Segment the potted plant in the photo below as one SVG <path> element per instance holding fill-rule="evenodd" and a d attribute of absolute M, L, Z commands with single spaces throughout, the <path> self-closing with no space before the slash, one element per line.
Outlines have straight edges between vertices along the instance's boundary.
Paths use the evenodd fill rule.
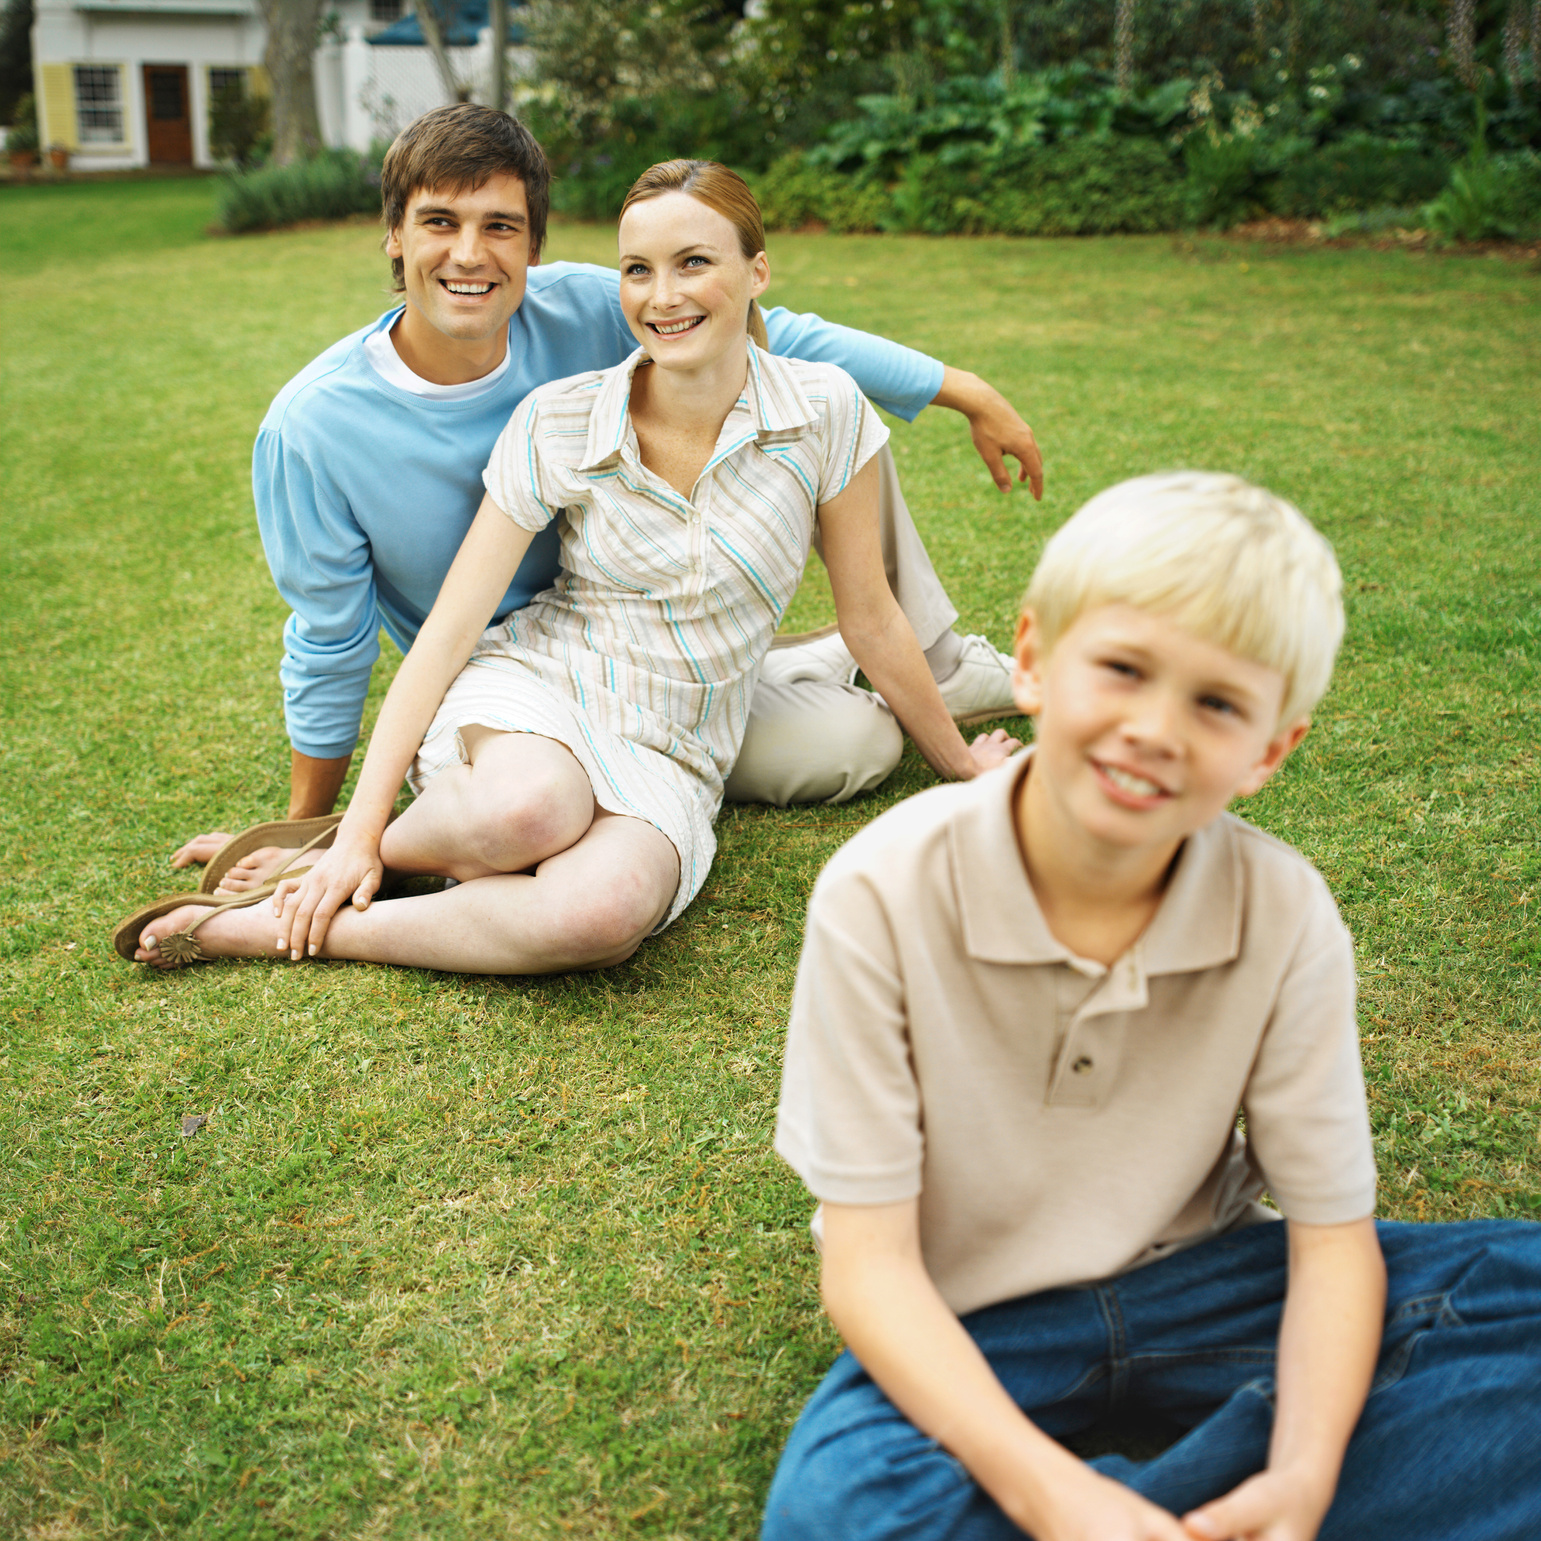
<path fill-rule="evenodd" d="M 48 161 L 51 168 L 54 172 L 62 174 L 68 171 L 71 153 L 68 147 L 59 143 L 54 143 L 49 145 L 47 152 Z"/>
<path fill-rule="evenodd" d="M 18 101 L 12 124 L 7 134 L 6 145 L 8 157 L 13 170 L 19 175 L 24 175 L 36 163 L 39 144 L 34 96 L 27 94 Z"/>

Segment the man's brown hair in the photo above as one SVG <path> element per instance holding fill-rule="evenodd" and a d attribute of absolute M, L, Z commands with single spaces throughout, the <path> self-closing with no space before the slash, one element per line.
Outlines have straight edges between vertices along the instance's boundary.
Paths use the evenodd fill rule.
<path fill-rule="evenodd" d="M 381 177 L 382 211 L 387 232 L 401 229 L 411 195 L 423 189 L 441 190 L 452 195 L 475 191 L 496 175 L 519 177 L 525 189 L 532 260 L 538 257 L 544 242 L 549 210 L 550 172 L 543 151 L 529 130 L 510 114 L 472 103 L 457 103 L 430 110 L 397 135 L 384 160 Z M 403 260 L 392 258 L 393 287 L 399 292 L 405 288 Z"/>

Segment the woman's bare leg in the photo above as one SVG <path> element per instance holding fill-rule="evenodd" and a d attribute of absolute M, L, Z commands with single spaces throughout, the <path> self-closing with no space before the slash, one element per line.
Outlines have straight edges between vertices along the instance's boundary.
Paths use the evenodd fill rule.
<path fill-rule="evenodd" d="M 679 880 L 679 860 L 673 844 L 652 824 L 599 810 L 578 843 L 540 863 L 533 874 L 500 874 L 465 881 L 442 893 L 375 903 L 362 913 L 346 906 L 333 918 L 321 956 L 468 973 L 531 974 L 610 967 L 630 956 L 667 912 Z M 204 922 L 195 936 L 210 957 L 287 957 L 286 946 L 275 947 L 277 925 L 269 902 L 221 913 Z M 193 922 L 203 911 L 189 906 L 147 924 L 138 960 L 166 967 L 150 940 Z"/>
<path fill-rule="evenodd" d="M 450 768 L 433 777 L 412 805 L 385 829 L 380 848 L 382 864 L 392 872 L 445 875 L 463 882 L 496 874 L 521 873 L 575 844 L 589 828 L 596 811 L 592 787 L 579 761 L 559 742 L 532 734 L 503 732 L 480 726 L 467 726 L 461 733 L 471 763 Z"/>

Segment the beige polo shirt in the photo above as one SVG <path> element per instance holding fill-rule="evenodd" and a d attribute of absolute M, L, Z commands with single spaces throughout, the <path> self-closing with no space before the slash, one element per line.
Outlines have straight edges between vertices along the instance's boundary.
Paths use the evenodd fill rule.
<path fill-rule="evenodd" d="M 925 1266 L 947 1302 L 958 1314 L 1034 1291 L 1113 1276 L 1261 1214 L 1255 1201 L 1265 1187 L 1283 1214 L 1309 1224 L 1342 1224 L 1374 1213 L 1375 1171 L 1355 1026 L 1352 943 L 1323 880 L 1300 854 L 1228 814 L 1186 841 L 1158 911 L 1140 939 L 1111 968 L 1074 956 L 1049 933 L 1021 861 L 1012 815 L 1013 790 L 1031 763 L 1027 753 L 969 783 L 939 787 L 902 803 L 861 832 L 827 864 L 811 899 L 788 1036 L 775 1146 L 821 1201 L 881 1205 L 917 1197 Z"/>

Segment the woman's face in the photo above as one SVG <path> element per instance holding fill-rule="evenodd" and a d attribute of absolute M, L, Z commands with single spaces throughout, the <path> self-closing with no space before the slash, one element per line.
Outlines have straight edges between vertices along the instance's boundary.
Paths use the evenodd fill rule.
<path fill-rule="evenodd" d="M 623 216 L 619 228 L 620 301 L 629 327 L 657 365 L 666 369 L 697 370 L 743 350 L 750 301 L 768 288 L 769 270 L 764 252 L 744 258 L 735 228 L 727 218 L 687 193 L 672 192 L 634 204 Z"/>

